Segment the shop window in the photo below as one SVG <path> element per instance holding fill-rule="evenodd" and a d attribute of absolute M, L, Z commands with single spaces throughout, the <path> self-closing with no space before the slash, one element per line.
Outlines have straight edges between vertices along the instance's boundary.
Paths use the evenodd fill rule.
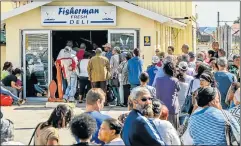
<path fill-rule="evenodd" d="M 109 30 L 108 33 L 108 42 L 111 43 L 111 44 L 114 48 L 115 46 L 120 47 L 121 50 L 124 51 L 130 51 L 137 47 L 137 32 L 134 30 Z"/>

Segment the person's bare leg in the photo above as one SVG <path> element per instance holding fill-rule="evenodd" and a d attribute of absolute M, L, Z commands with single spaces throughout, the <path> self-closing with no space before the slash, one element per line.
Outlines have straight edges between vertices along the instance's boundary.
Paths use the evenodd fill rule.
<path fill-rule="evenodd" d="M 79 95 L 79 103 L 83 103 L 82 99 L 82 95 Z"/>

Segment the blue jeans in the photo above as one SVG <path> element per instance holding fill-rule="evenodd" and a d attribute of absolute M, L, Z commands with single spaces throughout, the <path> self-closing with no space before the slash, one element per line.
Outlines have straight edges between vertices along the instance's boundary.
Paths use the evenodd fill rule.
<path fill-rule="evenodd" d="M 37 92 L 43 94 L 44 92 L 44 91 L 38 84 L 34 84 L 34 87 Z"/>
<path fill-rule="evenodd" d="M 120 104 L 121 103 L 120 98 L 119 91 L 119 87 L 112 87 L 112 89 L 117 100 L 117 104 Z"/>
<path fill-rule="evenodd" d="M 1 94 L 8 95 L 12 97 L 14 101 L 18 101 L 20 99 L 18 97 L 11 92 L 5 88 L 1 86 L 0 91 Z M 10 88 L 11 88 L 11 87 L 10 86 Z M 16 90 L 17 90 L 17 89 L 16 88 Z"/>
<path fill-rule="evenodd" d="M 70 78 L 70 81 L 69 82 L 63 98 L 69 101 L 75 101 L 75 98 L 74 97 L 76 93 L 77 81 L 77 75 L 76 74 L 72 74 Z"/>

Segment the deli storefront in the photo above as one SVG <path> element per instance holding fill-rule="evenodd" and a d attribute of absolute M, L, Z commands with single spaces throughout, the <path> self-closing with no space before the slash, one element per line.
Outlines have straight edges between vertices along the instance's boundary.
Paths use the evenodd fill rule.
<path fill-rule="evenodd" d="M 145 67 L 146 66 L 151 63 L 151 59 L 155 52 L 154 51 L 160 43 L 161 36 L 159 31 L 156 31 L 165 20 L 165 25 L 169 24 L 167 21 L 170 20 L 170 25 L 175 29 L 185 30 L 186 24 L 180 22 L 147 10 L 138 8 L 134 5 L 126 2 L 116 2 L 111 2 L 32 2 L 29 7 L 11 14 L 9 13 L 3 16 L 5 18 L 4 22 L 6 25 L 6 60 L 13 62 L 14 66 L 19 67 L 21 66 L 24 70 L 23 80 L 25 97 L 26 95 L 26 89 L 29 80 L 34 72 L 38 80 L 38 84 L 43 87 L 47 87 L 54 75 L 52 70 L 54 61 L 62 48 L 64 48 L 67 40 L 72 40 L 74 43 L 74 47 L 79 47 L 81 43 L 85 43 L 88 49 L 92 49 L 94 44 L 100 47 L 107 42 L 112 44 L 112 46 L 118 46 L 123 50 L 132 50 L 137 47 L 141 49 L 141 53 L 144 60 Z M 165 51 L 165 47 L 161 50 Z"/>

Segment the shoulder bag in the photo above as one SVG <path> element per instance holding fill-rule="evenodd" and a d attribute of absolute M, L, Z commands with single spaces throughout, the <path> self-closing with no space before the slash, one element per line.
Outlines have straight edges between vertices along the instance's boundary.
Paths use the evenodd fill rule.
<path fill-rule="evenodd" d="M 188 90 L 187 95 L 185 99 L 184 103 L 181 108 L 181 112 L 184 113 L 188 113 L 188 112 L 192 105 L 192 96 L 191 92 L 193 84 L 193 83 L 195 79 L 193 79 L 190 83 L 190 85 Z"/>
<path fill-rule="evenodd" d="M 227 144 L 228 145 L 240 145 L 240 132 L 237 131 L 237 130 L 232 124 L 229 117 L 225 112 L 226 111 L 221 110 L 224 116 L 225 120 L 225 133 Z"/>
<path fill-rule="evenodd" d="M 110 85 L 113 87 L 120 87 L 120 84 L 118 76 L 118 71 L 115 71 L 111 80 L 110 81 Z M 119 54 L 119 66 L 121 62 L 121 57 Z"/>
<path fill-rule="evenodd" d="M 28 146 L 30 146 L 33 138 L 37 130 L 41 123 L 39 123 L 35 129 L 28 144 Z M 35 141 L 34 144 L 35 146 Z"/>

